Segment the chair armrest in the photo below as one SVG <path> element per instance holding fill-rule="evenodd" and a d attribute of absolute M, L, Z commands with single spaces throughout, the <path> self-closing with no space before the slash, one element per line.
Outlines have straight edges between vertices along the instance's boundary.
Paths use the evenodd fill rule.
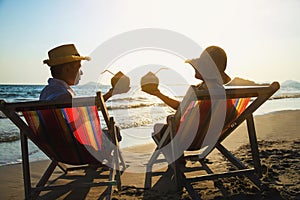
<path fill-rule="evenodd" d="M 175 117 L 175 115 L 173 113 L 172 115 L 168 115 L 166 119 L 167 123 L 168 125 L 169 123 L 171 118 Z"/>

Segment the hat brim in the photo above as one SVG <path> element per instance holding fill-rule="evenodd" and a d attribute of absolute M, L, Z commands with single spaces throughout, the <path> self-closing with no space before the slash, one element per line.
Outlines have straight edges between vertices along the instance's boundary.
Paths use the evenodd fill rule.
<path fill-rule="evenodd" d="M 186 62 L 184 63 L 187 63 L 191 64 L 192 61 L 196 59 L 188 59 L 184 61 Z"/>
<path fill-rule="evenodd" d="M 226 84 L 230 82 L 231 80 L 231 78 L 224 72 L 220 74 L 222 75 L 221 76 L 223 80 L 223 84 Z"/>
<path fill-rule="evenodd" d="M 46 64 L 51 67 L 51 66 L 55 66 L 58 65 L 72 62 L 82 60 L 87 60 L 87 61 L 91 60 L 91 58 L 86 56 L 78 56 L 70 55 L 72 56 L 61 57 L 53 59 L 47 59 L 42 62 L 45 64 Z"/>
<path fill-rule="evenodd" d="M 195 69 L 194 63 L 195 64 L 199 59 L 200 58 L 196 58 L 192 59 L 189 59 L 185 60 L 185 63 L 191 64 Z"/>
<path fill-rule="evenodd" d="M 223 80 L 223 83 L 226 84 L 231 81 L 231 79 L 225 72 L 221 72 L 219 71 L 221 76 Z M 185 63 L 189 63 L 194 69 L 199 70 L 193 65 L 197 63 L 196 62 L 200 59 L 198 58 L 194 58 L 196 59 L 189 59 L 185 61 Z"/>

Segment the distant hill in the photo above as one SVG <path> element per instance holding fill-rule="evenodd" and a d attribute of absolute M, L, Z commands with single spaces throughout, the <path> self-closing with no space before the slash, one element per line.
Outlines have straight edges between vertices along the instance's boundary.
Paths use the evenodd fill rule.
<path fill-rule="evenodd" d="M 228 85 L 229 86 L 257 86 L 268 85 L 266 84 L 260 84 L 256 83 L 253 81 L 237 77 L 233 79 Z"/>
<path fill-rule="evenodd" d="M 230 86 L 257 86 L 268 85 L 268 83 L 256 83 L 253 81 L 241 78 L 240 77 L 236 77 L 227 85 Z M 296 88 L 300 89 L 300 82 L 292 80 L 289 80 L 285 81 L 280 84 L 282 86 L 280 87 L 291 88 Z M 95 82 L 89 82 L 83 85 L 84 86 L 99 86 L 99 83 Z M 111 86 L 109 85 L 103 85 L 106 86 Z"/>
<path fill-rule="evenodd" d="M 99 85 L 95 82 L 89 82 L 83 85 L 87 86 L 95 86 Z"/>
<path fill-rule="evenodd" d="M 286 81 L 285 81 L 282 83 L 281 84 L 282 87 L 291 88 L 295 88 L 300 89 L 300 82 L 299 82 L 292 80 L 288 80 Z"/>

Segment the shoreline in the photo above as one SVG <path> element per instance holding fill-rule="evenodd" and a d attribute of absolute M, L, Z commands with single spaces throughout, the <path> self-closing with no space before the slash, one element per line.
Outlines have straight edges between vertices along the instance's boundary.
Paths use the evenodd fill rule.
<path fill-rule="evenodd" d="M 297 122 L 300 117 L 300 110 L 287 110 L 283 111 L 276 111 L 262 115 L 258 115 L 254 117 L 260 152 L 270 153 L 262 157 L 262 164 L 268 166 L 269 171 L 268 173 L 276 178 L 275 182 L 269 182 L 271 188 L 267 195 L 290 195 L 283 192 L 291 190 L 290 198 L 300 198 L 300 196 L 292 192 L 296 191 L 300 192 L 300 177 L 293 171 L 281 170 L 281 166 L 273 167 L 280 164 L 282 157 L 273 156 L 276 152 L 280 152 L 284 155 L 288 155 L 292 159 L 293 163 L 288 163 L 300 170 L 300 157 L 295 154 L 293 145 L 300 144 L 300 123 Z M 159 199 L 165 195 L 156 191 L 151 192 L 143 190 L 145 174 L 145 167 L 155 147 L 153 143 L 129 147 L 122 149 L 122 153 L 126 162 L 129 166 L 121 177 L 123 190 L 120 192 L 114 192 L 113 197 L 117 199 Z M 22 172 L 21 164 L 13 164 L 11 165 L 0 166 L 0 182 L 2 183 L 0 187 L 0 199 L 17 199 L 24 198 Z M 244 123 L 234 131 L 222 144 L 232 151 L 242 155 L 242 153 L 245 149 L 244 145 L 248 143 L 247 128 L 245 123 Z M 209 182 L 198 182 L 195 186 L 201 194 L 202 198 L 213 199 L 221 195 L 219 189 L 214 188 L 213 184 Z M 49 161 L 44 160 L 31 162 L 32 181 L 36 182 L 38 177 L 41 175 Z M 218 166 L 223 166 L 224 161 L 215 149 L 207 158 L 218 168 Z M 103 189 L 102 187 L 92 188 L 86 195 L 84 199 L 95 199 Z M 234 192 L 233 189 L 228 192 L 232 192 L 236 198 L 241 197 L 243 200 L 246 191 L 237 189 Z M 156 184 L 156 189 L 160 191 L 169 191 L 162 185 Z M 62 200 L 72 194 L 67 193 L 57 197 Z M 240 184 L 239 182 L 232 182 L 234 188 L 238 188 Z M 258 195 L 258 193 L 252 190 L 245 186 L 251 193 L 251 195 Z M 61 175 L 61 171 L 56 168 L 55 175 Z M 272 180 L 266 174 L 265 180 Z M 48 192 L 53 195 L 59 195 L 55 192 Z M 137 134 L 137 130 L 130 130 Z M 185 192 L 182 197 L 188 196 Z M 153 131 L 148 128 L 143 128 L 146 130 Z M 47 197 L 47 193 L 45 193 L 43 197 Z M 273 162 L 270 158 L 276 159 Z M 167 167 L 164 164 L 162 168 Z M 274 170 L 271 174 L 270 170 Z M 255 198 L 259 196 L 251 196 Z M 290 170 L 294 167 L 289 167 Z"/>
<path fill-rule="evenodd" d="M 153 145 L 153 142 L 151 136 L 150 136 L 153 131 L 153 127 L 150 125 L 145 125 L 147 126 L 136 127 L 125 129 L 121 129 L 121 134 L 123 135 L 123 138 L 119 145 L 121 149 L 126 151 L 127 148 L 131 149 L 132 148 L 138 148 L 139 146 L 148 145 Z M 274 111 L 266 113 L 261 113 L 255 114 L 255 111 L 254 114 L 254 118 L 259 118 L 265 116 L 274 115 L 282 113 L 291 112 L 295 112 L 300 111 L 300 109 L 290 109 L 288 110 L 282 110 Z M 31 161 L 29 162 L 34 162 L 45 161 L 49 160 L 44 155 L 45 159 L 41 159 L 40 157 L 36 158 L 31 158 L 30 156 Z M 0 167 L 5 166 L 13 165 L 17 164 L 21 164 L 21 161 L 13 161 L 10 163 L 1 164 Z M 19 148 L 20 144 L 20 140 L 16 140 L 8 143 L 18 143 L 14 146 L 16 146 Z M 261 125 L 257 119 L 256 126 L 261 126 Z M 242 132 L 246 130 L 247 129 L 243 128 Z M 234 130 L 240 132 L 239 130 Z M 245 142 L 244 140 L 241 144 Z M 21 152 L 20 154 L 20 159 L 21 157 Z M 137 145 L 132 145 L 132 144 L 136 144 Z M 259 136 L 258 134 L 258 138 L 259 140 Z M 240 143 L 239 141 L 236 142 Z M 36 146 L 35 149 L 37 149 Z"/>

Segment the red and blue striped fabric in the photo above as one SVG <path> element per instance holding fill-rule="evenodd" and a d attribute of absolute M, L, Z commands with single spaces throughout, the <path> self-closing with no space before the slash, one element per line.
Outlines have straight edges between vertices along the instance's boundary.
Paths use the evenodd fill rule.
<path fill-rule="evenodd" d="M 54 109 L 31 111 L 22 112 L 26 121 L 32 131 L 35 138 L 38 141 L 41 148 L 49 156 L 53 158 L 57 161 L 63 162 L 67 164 L 93 164 L 99 163 L 90 152 L 91 151 L 100 153 L 103 149 L 102 140 L 102 131 L 100 125 L 100 121 L 96 106 L 91 106 L 89 107 L 78 107 L 58 109 Z"/>
<path fill-rule="evenodd" d="M 198 101 L 192 101 L 182 116 L 180 120 L 180 124 L 178 128 L 177 134 L 180 134 L 180 144 L 185 144 L 190 143 L 188 150 L 196 150 L 201 148 L 210 124 L 212 114 L 211 111 L 216 111 L 221 104 L 216 103 L 212 109 L 211 100 L 200 100 Z M 226 111 L 226 116 L 222 132 L 218 135 L 220 136 L 228 129 L 233 121 L 237 119 L 240 115 L 246 108 L 249 103 L 250 98 L 239 98 L 235 99 L 228 99 L 226 103 L 227 104 Z"/>

